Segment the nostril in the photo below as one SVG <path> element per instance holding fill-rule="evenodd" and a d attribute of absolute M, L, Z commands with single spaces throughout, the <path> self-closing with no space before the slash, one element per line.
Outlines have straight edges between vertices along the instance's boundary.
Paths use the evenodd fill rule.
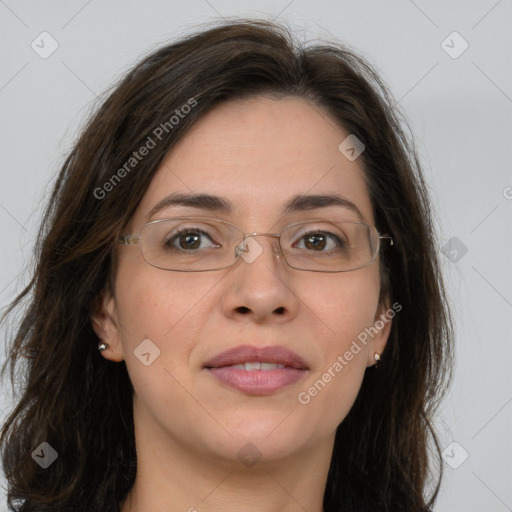
<path fill-rule="evenodd" d="M 279 315 L 281 315 L 285 313 L 285 308 L 283 307 L 279 307 L 274 310 L 274 314 L 275 313 Z"/>
<path fill-rule="evenodd" d="M 250 310 L 249 308 L 244 306 L 241 306 L 237 308 L 237 312 L 244 314 L 246 314 L 250 312 Z"/>

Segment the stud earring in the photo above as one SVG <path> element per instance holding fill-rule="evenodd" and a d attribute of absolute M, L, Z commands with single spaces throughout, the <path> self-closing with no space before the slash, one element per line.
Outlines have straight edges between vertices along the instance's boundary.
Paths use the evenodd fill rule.
<path fill-rule="evenodd" d="M 374 356 L 374 357 L 376 361 L 375 368 L 379 367 L 378 366 L 378 363 L 380 360 L 381 359 L 379 354 L 377 352 Z"/>
<path fill-rule="evenodd" d="M 98 350 L 101 352 L 105 350 L 109 347 L 109 345 L 103 342 L 100 342 L 98 345 Z"/>

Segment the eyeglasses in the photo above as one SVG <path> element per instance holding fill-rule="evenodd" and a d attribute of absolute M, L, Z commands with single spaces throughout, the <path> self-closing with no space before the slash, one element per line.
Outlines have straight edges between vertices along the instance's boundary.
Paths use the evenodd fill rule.
<path fill-rule="evenodd" d="M 224 269 L 233 266 L 240 257 L 251 264 L 263 251 L 263 247 L 252 238 L 258 236 L 269 236 L 277 239 L 278 243 L 274 248 L 279 257 L 282 256 L 289 267 L 299 270 L 321 272 L 343 272 L 360 269 L 373 264 L 379 251 L 381 239 L 386 239 L 393 246 L 392 237 L 385 235 L 380 235 L 376 229 L 363 223 L 347 221 L 342 219 L 326 220 L 311 220 L 288 225 L 279 233 L 247 233 L 229 222 L 218 219 L 198 217 L 179 217 L 152 221 L 142 226 L 138 234 L 119 236 L 118 243 L 129 245 L 139 244 L 145 261 L 150 265 L 165 270 L 194 272 Z"/>

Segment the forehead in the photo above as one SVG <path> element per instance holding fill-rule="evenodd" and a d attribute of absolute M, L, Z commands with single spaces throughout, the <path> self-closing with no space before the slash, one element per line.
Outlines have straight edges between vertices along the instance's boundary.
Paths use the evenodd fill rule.
<path fill-rule="evenodd" d="M 205 115 L 196 123 L 168 154 L 154 177 L 139 206 L 136 216 L 139 220 L 162 198 L 175 192 L 217 195 L 227 199 L 232 205 L 236 215 L 245 216 L 248 221 L 271 222 L 290 198 L 297 195 L 339 194 L 355 203 L 362 213 L 364 221 L 373 224 L 372 209 L 360 160 L 351 161 L 337 148 L 349 134 L 322 108 L 295 96 L 278 99 L 258 97 L 247 100 L 232 101 L 221 104 Z"/>

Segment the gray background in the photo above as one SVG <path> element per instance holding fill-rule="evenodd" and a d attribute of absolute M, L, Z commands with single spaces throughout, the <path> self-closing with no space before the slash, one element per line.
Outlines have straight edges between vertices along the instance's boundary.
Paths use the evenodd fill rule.
<path fill-rule="evenodd" d="M 29 277 L 21 272 L 30 262 L 30 255 L 49 181 L 53 177 L 95 98 L 142 55 L 162 43 L 186 33 L 194 25 L 220 17 L 238 16 L 275 18 L 286 21 L 299 35 L 343 41 L 357 49 L 370 60 L 390 87 L 407 116 L 416 139 L 437 212 L 440 236 L 447 254 L 441 254 L 457 324 L 457 362 L 454 383 L 437 419 L 445 452 L 445 477 L 436 512 L 512 511 L 512 391 L 511 380 L 512 246 L 511 239 L 512 201 L 511 149 L 512 115 L 512 0 L 452 1 L 396 0 L 386 2 L 343 0 L 260 0 L 253 2 L 234 0 L 193 0 L 182 4 L 153 0 L 139 2 L 122 0 L 38 1 L 0 0 L 0 49 L 1 161 L 0 214 L 1 237 L 0 304 L 4 308 Z M 33 40 L 41 47 L 41 32 L 46 31 L 58 42 L 58 49 L 45 60 L 30 47 Z M 0 406 L 6 412 L 10 399 L 5 393 Z M 469 48 L 458 56 L 466 40 Z M 46 39 L 43 46 L 48 51 L 51 41 Z"/>

